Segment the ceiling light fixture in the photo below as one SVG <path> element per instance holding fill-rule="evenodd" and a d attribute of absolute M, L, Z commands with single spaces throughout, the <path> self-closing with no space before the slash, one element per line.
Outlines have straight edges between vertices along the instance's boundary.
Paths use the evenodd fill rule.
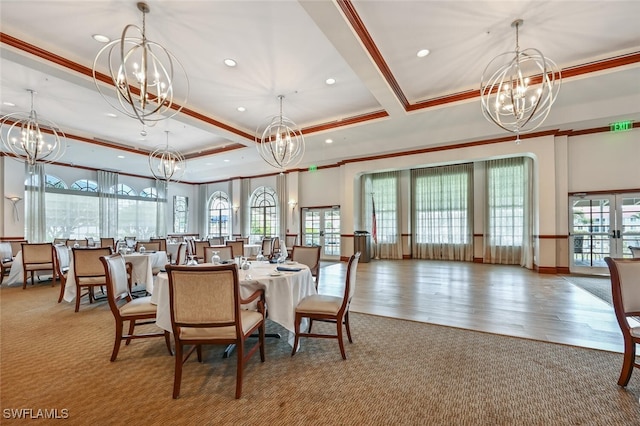
<path fill-rule="evenodd" d="M 29 113 L 25 112 L 10 113 L 0 119 L 0 126 L 8 126 L 7 132 L 2 132 L 2 144 L 12 153 L 14 158 L 20 161 L 24 161 L 30 165 L 38 163 L 50 163 L 55 161 L 63 155 L 66 149 L 66 137 L 56 124 L 39 116 L 34 108 L 34 96 L 36 92 L 31 89 L 27 89 L 31 96 L 31 109 Z"/>
<path fill-rule="evenodd" d="M 101 43 L 107 43 L 111 41 L 110 38 L 104 35 L 100 34 L 95 34 L 91 37 L 96 41 L 97 41 Z"/>
<path fill-rule="evenodd" d="M 270 117 L 262 126 L 259 126 L 256 132 L 256 145 L 259 153 L 264 160 L 272 166 L 281 170 L 294 166 L 299 162 L 304 154 L 305 144 L 302 133 L 297 127 L 295 123 L 283 115 L 282 111 L 282 107 L 284 96 L 279 94 L 280 110 L 279 115 Z M 260 130 L 263 126 L 265 130 Z"/>
<path fill-rule="evenodd" d="M 230 67 L 234 67 L 238 64 L 237 63 L 235 60 L 228 58 L 223 61 L 226 66 Z"/>
<path fill-rule="evenodd" d="M 336 83 L 336 80 L 333 78 L 327 78 L 325 82 L 328 85 L 332 85 Z"/>
<path fill-rule="evenodd" d="M 150 171 L 156 179 L 165 181 L 168 183 L 170 181 L 178 182 L 184 174 L 186 167 L 185 157 L 179 152 L 169 146 L 169 131 L 165 131 L 166 135 L 166 144 L 163 146 L 158 146 L 149 156 L 149 163 Z"/>
<path fill-rule="evenodd" d="M 422 58 L 428 56 L 430 53 L 431 52 L 427 49 L 422 49 L 417 52 L 417 57 Z"/>
<path fill-rule="evenodd" d="M 189 82 L 184 68 L 174 55 L 161 45 L 146 38 L 145 16 L 150 10 L 146 3 L 138 1 L 137 6 L 142 13 L 142 29 L 132 24 L 125 26 L 121 39 L 114 40 L 104 46 L 97 54 L 93 66 L 93 76 L 97 89 L 105 100 L 115 109 L 130 117 L 138 120 L 144 125 L 150 126 L 161 120 L 171 118 L 182 109 L 186 103 L 189 92 Z M 112 100 L 112 96 L 105 94 L 106 89 L 102 84 L 104 77 L 97 69 L 98 63 L 105 53 L 112 84 L 116 87 L 117 103 Z M 177 88 L 186 94 L 178 105 L 173 98 Z M 138 37 L 136 31 L 141 34 Z"/>
<path fill-rule="evenodd" d="M 492 59 L 483 72 L 481 83 L 481 108 L 485 117 L 503 129 L 516 134 L 516 143 L 520 141 L 519 137 L 520 133 L 531 131 L 539 127 L 549 114 L 552 105 L 556 99 L 561 83 L 561 72 L 553 61 L 545 57 L 540 50 L 531 48 L 520 51 L 518 35 L 519 28 L 523 25 L 523 19 L 517 19 L 510 24 L 516 30 L 516 44 L 515 51 L 505 52 Z"/>

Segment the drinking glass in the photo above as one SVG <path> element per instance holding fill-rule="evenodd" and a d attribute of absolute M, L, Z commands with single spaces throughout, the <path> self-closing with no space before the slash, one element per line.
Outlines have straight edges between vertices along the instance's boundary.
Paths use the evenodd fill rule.
<path fill-rule="evenodd" d="M 215 265 L 219 265 L 221 263 L 221 259 L 218 251 L 214 251 L 211 259 L 211 263 Z"/>

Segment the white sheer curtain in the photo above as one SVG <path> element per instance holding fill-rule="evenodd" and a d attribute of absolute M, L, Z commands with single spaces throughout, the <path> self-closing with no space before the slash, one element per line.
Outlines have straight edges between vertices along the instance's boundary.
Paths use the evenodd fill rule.
<path fill-rule="evenodd" d="M 362 182 L 362 208 L 363 216 L 361 222 L 371 234 L 371 257 L 385 259 L 403 259 L 401 231 L 400 176 L 400 171 L 393 171 L 366 175 Z M 374 225 L 374 215 L 375 217 L 375 228 Z"/>
<path fill-rule="evenodd" d="M 240 219 L 240 226 L 239 230 L 242 236 L 250 236 L 250 225 L 249 227 L 250 219 L 250 207 L 251 185 L 251 180 L 248 178 L 241 179 L 240 198 L 239 215 Z"/>
<path fill-rule="evenodd" d="M 26 207 L 25 212 L 25 238 L 31 243 L 46 242 L 47 237 L 46 232 L 45 199 L 45 186 L 46 186 L 44 165 L 40 163 L 30 166 L 25 162 L 26 187 L 25 196 L 25 203 Z"/>
<path fill-rule="evenodd" d="M 532 241 L 534 208 L 533 204 L 532 159 L 524 157 L 515 157 L 487 161 L 486 186 L 486 218 L 484 242 L 484 263 L 519 264 L 528 268 L 533 268 L 533 246 Z"/>
<path fill-rule="evenodd" d="M 168 182 L 164 180 L 156 180 L 157 202 L 156 231 L 156 237 L 167 237 L 167 227 L 168 205 Z"/>
<path fill-rule="evenodd" d="M 413 239 L 413 257 L 423 259 L 437 259 L 473 261 L 473 163 L 411 170 L 413 214 Z"/>
<path fill-rule="evenodd" d="M 278 217 L 278 233 L 281 244 L 284 244 L 285 239 L 288 199 L 287 176 L 283 173 L 277 174 L 276 186 L 276 190 L 278 207 L 277 211 Z"/>
<path fill-rule="evenodd" d="M 118 205 L 117 201 L 118 181 L 119 176 L 118 173 L 100 170 L 97 173 L 97 177 L 99 201 L 99 224 L 101 237 L 111 237 L 115 238 L 117 236 L 118 216 Z"/>

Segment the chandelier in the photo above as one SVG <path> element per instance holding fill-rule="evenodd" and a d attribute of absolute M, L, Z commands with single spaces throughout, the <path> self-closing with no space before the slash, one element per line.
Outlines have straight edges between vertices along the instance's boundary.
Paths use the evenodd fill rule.
<path fill-rule="evenodd" d="M 21 112 L 8 114 L 1 118 L 0 126 L 7 127 L 6 132 L 2 131 L 2 142 L 5 148 L 9 150 L 17 160 L 24 161 L 32 166 L 38 163 L 50 163 L 55 161 L 63 155 L 66 149 L 66 137 L 56 124 L 39 116 L 34 108 L 34 96 L 36 92 L 31 89 L 26 89 L 31 95 L 31 108 L 29 113 Z"/>
<path fill-rule="evenodd" d="M 184 68 L 174 55 L 161 45 L 146 38 L 145 16 L 151 10 L 145 2 L 138 2 L 137 7 L 142 13 L 142 29 L 132 24 L 125 26 L 120 39 L 114 40 L 104 46 L 97 54 L 93 66 L 93 74 L 94 82 L 101 96 L 114 108 L 127 116 L 138 120 L 144 125 L 151 126 L 161 120 L 171 118 L 181 110 L 187 101 L 189 90 L 189 82 Z M 105 53 L 112 84 L 116 90 L 117 104 L 100 83 L 100 77 L 96 67 Z M 178 106 L 174 98 L 178 77 L 181 90 L 186 91 Z"/>
<path fill-rule="evenodd" d="M 481 84 L 481 107 L 485 118 L 494 123 L 503 129 L 516 134 L 516 142 L 519 142 L 520 133 L 529 132 L 539 127 L 547 117 L 560 89 L 561 81 L 561 72 L 555 63 L 549 58 L 545 58 L 541 51 L 531 48 L 520 51 L 518 35 L 519 28 L 523 25 L 523 19 L 517 19 L 510 24 L 516 30 L 516 50 L 498 55 L 488 64 L 483 73 Z"/>
<path fill-rule="evenodd" d="M 166 145 L 157 147 L 149 156 L 149 163 L 150 171 L 157 180 L 178 182 L 184 174 L 186 167 L 185 157 L 179 152 L 169 146 L 169 132 L 165 130 L 166 136 Z"/>
<path fill-rule="evenodd" d="M 288 167 L 295 166 L 301 159 L 304 153 L 305 147 L 304 139 L 302 133 L 297 127 L 295 123 L 283 115 L 282 111 L 283 95 L 279 95 L 278 98 L 280 102 L 280 111 L 279 115 L 273 116 L 266 121 L 263 125 L 259 126 L 256 132 L 256 145 L 259 153 L 264 160 L 273 167 L 284 170 Z"/>

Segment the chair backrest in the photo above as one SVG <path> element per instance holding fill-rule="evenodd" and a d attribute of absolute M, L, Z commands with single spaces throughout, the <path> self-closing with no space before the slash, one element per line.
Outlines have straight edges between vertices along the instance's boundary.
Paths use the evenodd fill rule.
<path fill-rule="evenodd" d="M 78 247 L 88 247 L 88 240 L 84 239 L 67 239 L 66 241 L 66 245 L 69 247 L 74 247 L 77 243 Z"/>
<path fill-rule="evenodd" d="M 167 252 L 167 240 L 164 238 L 150 238 L 150 242 L 155 243 L 155 242 L 159 243 L 159 248 L 158 250 Z"/>
<path fill-rule="evenodd" d="M 114 250 L 116 249 L 115 244 L 115 239 L 113 238 L 100 238 L 100 247 L 109 247 Z"/>
<path fill-rule="evenodd" d="M 188 243 L 186 242 L 180 242 L 177 249 L 176 254 L 175 264 L 178 265 L 183 265 L 186 263 L 187 259 L 187 247 Z"/>
<path fill-rule="evenodd" d="M 204 263 L 211 263 L 211 259 L 214 253 L 214 252 L 218 252 L 218 256 L 220 257 L 221 261 L 229 260 L 234 258 L 233 254 L 233 250 L 231 246 L 221 245 L 216 246 L 206 247 L 204 249 Z"/>
<path fill-rule="evenodd" d="M 613 305 L 617 320 L 625 338 L 629 337 L 631 332 L 631 327 L 628 322 L 627 318 L 633 316 L 640 316 L 640 259 L 627 259 L 604 257 L 610 272 Z"/>
<path fill-rule="evenodd" d="M 22 244 L 24 243 L 28 243 L 28 241 L 26 240 L 12 240 L 10 241 L 9 241 L 11 248 L 12 256 L 14 257 L 16 256 L 18 252 L 22 250 Z"/>
<path fill-rule="evenodd" d="M 640 258 L 640 247 L 629 246 L 629 249 L 633 258 Z"/>
<path fill-rule="evenodd" d="M 296 244 L 297 246 L 297 239 L 298 235 L 296 234 L 287 234 L 285 237 L 285 241 L 286 247 L 294 247 Z"/>
<path fill-rule="evenodd" d="M 184 327 L 210 327 L 235 326 L 236 330 L 236 337 L 241 335 L 240 297 L 237 267 L 234 263 L 229 265 L 203 266 L 184 266 L 168 265 L 167 270 L 169 281 L 169 295 L 172 326 L 175 335 L 180 335 L 179 328 Z"/>
<path fill-rule="evenodd" d="M 356 279 L 357 267 L 361 253 L 362 252 L 358 252 L 351 256 L 348 263 L 345 284 L 345 291 L 343 299 L 343 303 L 341 309 L 347 307 L 355 293 L 356 283 Z"/>
<path fill-rule="evenodd" d="M 129 290 L 126 264 L 124 258 L 119 254 L 114 254 L 99 257 L 101 263 L 103 267 L 103 272 L 106 276 L 107 292 L 107 297 L 110 308 L 115 317 L 120 317 L 119 304 L 123 300 L 127 302 L 131 301 L 132 297 Z"/>
<path fill-rule="evenodd" d="M 210 246 L 223 245 L 224 243 L 224 237 L 220 237 L 217 236 L 213 237 L 209 237 L 208 239 Z"/>
<path fill-rule="evenodd" d="M 49 243 L 22 243 L 22 260 L 24 265 L 45 264 L 52 263 L 54 262 L 53 251 L 53 244 Z"/>
<path fill-rule="evenodd" d="M 136 241 L 135 251 L 140 251 L 140 248 L 144 246 L 146 251 L 160 251 L 160 243 L 156 241 L 157 242 L 144 242 L 138 241 L 137 243 Z"/>
<path fill-rule="evenodd" d="M 249 237 L 237 237 L 236 236 L 235 241 L 243 241 L 245 245 L 249 243 Z"/>
<path fill-rule="evenodd" d="M 210 241 L 207 240 L 203 241 L 193 241 L 193 247 L 195 256 L 200 259 L 204 259 L 204 248 L 210 246 L 209 242 Z"/>
<path fill-rule="evenodd" d="M 272 255 L 273 251 L 273 239 L 271 238 L 264 238 L 262 241 L 261 246 L 262 254 L 266 257 L 268 257 Z"/>
<path fill-rule="evenodd" d="M 320 266 L 321 246 L 293 246 L 292 251 L 291 258 L 292 260 L 306 265 L 310 268 L 312 275 L 317 278 L 319 277 Z"/>
<path fill-rule="evenodd" d="M 105 275 L 104 265 L 102 263 L 100 259 L 101 256 L 109 256 L 112 252 L 110 248 L 72 248 L 74 268 L 74 274 L 76 278 L 81 278 L 100 277 Z"/>
<path fill-rule="evenodd" d="M 233 258 L 237 256 L 244 256 L 244 241 L 226 241 L 225 245 L 231 247 L 232 249 L 232 258 Z"/>
<path fill-rule="evenodd" d="M 54 238 L 53 243 L 54 245 L 63 244 L 67 245 L 66 244 L 67 239 L 65 238 Z"/>
<path fill-rule="evenodd" d="M 64 263 L 68 264 L 68 259 L 67 257 L 66 262 L 61 258 L 62 250 L 68 251 L 67 247 L 63 244 L 60 244 L 61 250 L 60 251 L 56 245 L 52 246 L 52 255 L 54 262 L 55 271 L 61 282 L 61 286 L 64 287 L 66 283 L 66 277 L 64 269 L 68 269 L 64 267 Z M 68 257 L 68 253 L 66 256 Z"/>

